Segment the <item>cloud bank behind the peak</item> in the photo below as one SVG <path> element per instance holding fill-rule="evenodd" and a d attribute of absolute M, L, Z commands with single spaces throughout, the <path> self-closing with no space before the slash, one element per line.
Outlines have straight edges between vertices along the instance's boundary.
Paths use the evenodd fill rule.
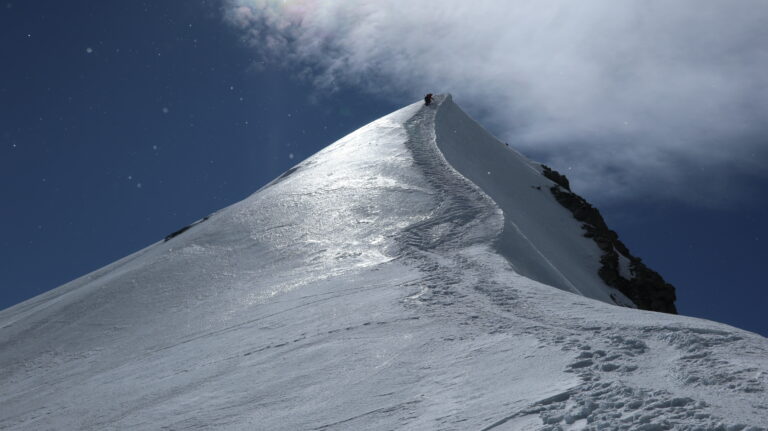
<path fill-rule="evenodd" d="M 743 189 L 743 180 L 766 171 L 761 163 L 768 161 L 768 4 L 765 0 L 676 0 L 575 1 L 539 0 L 424 0 L 375 0 L 343 1 L 299 0 L 226 0 L 226 19 L 243 30 L 261 58 L 298 66 L 321 87 L 351 85 L 401 98 L 432 92 L 448 91 L 512 145 L 569 173 L 578 191 L 602 198 L 644 194 L 709 202 Z"/>

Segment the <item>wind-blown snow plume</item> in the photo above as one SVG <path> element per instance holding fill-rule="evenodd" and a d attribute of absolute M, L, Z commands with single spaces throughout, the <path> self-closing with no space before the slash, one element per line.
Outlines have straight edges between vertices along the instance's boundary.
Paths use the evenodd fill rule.
<path fill-rule="evenodd" d="M 226 19 L 243 30 L 249 42 L 265 60 L 288 63 L 322 87 L 333 88 L 343 84 L 400 97 L 432 91 L 451 91 L 472 111 L 476 112 L 512 145 L 569 172 L 579 190 L 602 198 L 625 195 L 627 191 L 676 198 L 701 199 L 688 193 L 693 184 L 714 200 L 736 193 L 733 181 L 752 175 L 762 175 L 768 156 L 765 143 L 768 138 L 768 74 L 768 4 L 761 0 L 725 1 L 596 0 L 573 2 L 554 0 L 421 1 L 391 0 L 329 1 L 310 0 L 226 0 Z"/>

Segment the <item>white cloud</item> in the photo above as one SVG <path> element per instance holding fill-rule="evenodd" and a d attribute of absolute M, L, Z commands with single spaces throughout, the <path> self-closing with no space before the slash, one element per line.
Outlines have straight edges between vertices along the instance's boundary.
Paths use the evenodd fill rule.
<path fill-rule="evenodd" d="M 768 25 L 768 3 L 763 0 L 677 0 L 673 2 L 658 0 L 477 0 L 370 0 L 348 1 L 297 0 L 226 0 L 227 20 L 244 31 L 247 38 L 264 61 L 285 62 L 327 89 L 349 84 L 394 98 L 412 98 L 426 92 L 452 92 L 456 100 L 513 146 L 568 173 L 577 190 L 597 198 L 649 195 L 711 203 L 744 188 L 745 179 L 768 172 L 763 165 L 768 159 Z"/>

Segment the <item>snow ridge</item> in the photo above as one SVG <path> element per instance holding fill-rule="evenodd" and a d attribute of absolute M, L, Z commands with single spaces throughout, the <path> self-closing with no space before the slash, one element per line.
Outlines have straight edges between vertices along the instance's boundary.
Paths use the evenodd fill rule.
<path fill-rule="evenodd" d="M 762 430 L 768 421 L 768 413 L 759 406 L 766 398 L 768 378 L 765 369 L 768 362 L 755 356 L 756 351 L 767 352 L 765 340 L 751 339 L 761 347 L 754 350 L 743 336 L 724 330 L 683 325 L 691 320 L 670 318 L 673 323 L 658 327 L 653 320 L 667 321 L 655 313 L 615 309 L 609 306 L 577 302 L 574 306 L 552 307 L 551 299 L 530 300 L 547 289 L 520 278 L 518 268 L 501 259 L 502 255 L 513 263 L 519 256 L 507 258 L 510 247 L 500 246 L 502 231 L 512 226 L 531 248 L 536 248 L 513 223 L 504 223 L 504 211 L 481 189 L 461 173 L 477 174 L 469 168 L 460 173 L 447 162 L 441 151 L 440 126 L 435 127 L 434 119 L 446 105 L 449 110 L 456 109 L 449 96 L 439 98 L 436 108 L 425 107 L 408 122 L 409 141 L 406 145 L 413 152 L 415 161 L 436 189 L 446 191 L 437 200 L 443 204 L 436 209 L 434 218 L 411 227 L 423 237 L 433 238 L 438 226 L 449 225 L 443 232 L 461 231 L 444 236 L 454 240 L 449 247 L 440 247 L 443 241 L 415 241 L 417 245 L 429 244 L 427 257 L 437 255 L 418 266 L 431 274 L 418 282 L 423 290 L 416 296 L 423 306 L 444 305 L 440 318 L 448 315 L 469 325 L 480 325 L 492 333 L 513 333 L 520 331 L 527 336 L 535 336 L 539 345 L 556 346 L 564 352 L 573 352 L 573 358 L 564 370 L 579 377 L 580 383 L 497 420 L 482 429 L 615 429 L 620 430 L 643 429 L 707 429 Z M 755 366 L 740 369 L 741 360 L 723 359 L 728 354 L 721 350 L 706 351 L 715 346 L 740 352 L 747 363 L 756 360 Z M 582 311 L 609 307 L 611 311 L 605 320 L 583 319 Z M 739 382 L 728 384 L 730 394 L 701 393 L 701 385 L 718 386 L 727 382 Z M 654 371 L 665 360 L 673 364 L 671 373 Z M 461 229 L 474 224 L 466 220 L 473 217 L 485 228 Z M 729 423 L 726 417 L 745 419 L 751 416 L 753 421 Z M 625 318 L 619 317 L 627 313 L 643 314 Z M 672 377 L 673 384 L 658 384 Z"/>
<path fill-rule="evenodd" d="M 610 305 L 610 290 L 595 275 L 600 249 L 581 235 L 581 227 L 547 192 L 552 182 L 540 175 L 535 164 L 496 141 L 445 96 L 429 107 L 417 102 L 365 126 L 305 160 L 251 196 L 168 238 L 102 269 L 0 313 L 0 429 L 173 429 L 460 430 L 768 430 L 768 339 L 714 322 Z M 557 272 L 578 287 L 584 295 L 574 294 Z"/>
<path fill-rule="evenodd" d="M 503 214 L 493 201 L 475 185 L 459 174 L 445 159 L 437 147 L 435 124 L 435 111 L 441 104 L 441 99 L 445 96 L 437 96 L 433 105 L 423 107 L 404 124 L 408 134 L 406 145 L 412 156 L 414 163 L 433 190 L 435 200 L 439 203 L 428 220 L 409 226 L 405 231 L 407 244 L 422 250 L 449 250 L 456 247 L 482 243 L 490 243 L 501 234 L 503 223 Z"/>

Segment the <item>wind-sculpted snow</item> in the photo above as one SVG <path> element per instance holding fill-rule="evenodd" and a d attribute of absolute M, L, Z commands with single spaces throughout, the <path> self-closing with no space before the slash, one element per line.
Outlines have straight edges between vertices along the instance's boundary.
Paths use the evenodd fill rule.
<path fill-rule="evenodd" d="M 410 105 L 357 131 L 296 166 L 242 202 L 222 210 L 177 235 L 59 288 L 0 313 L 0 429 L 211 429 L 328 430 L 393 429 L 486 430 L 669 429 L 752 430 L 768 428 L 768 343 L 765 338 L 717 323 L 608 305 L 612 291 L 592 272 L 594 245 L 582 237 L 580 227 L 541 185 L 550 184 L 523 157 L 494 140 L 448 99 L 440 97 L 433 106 Z M 496 146 L 510 155 L 496 157 Z"/>

